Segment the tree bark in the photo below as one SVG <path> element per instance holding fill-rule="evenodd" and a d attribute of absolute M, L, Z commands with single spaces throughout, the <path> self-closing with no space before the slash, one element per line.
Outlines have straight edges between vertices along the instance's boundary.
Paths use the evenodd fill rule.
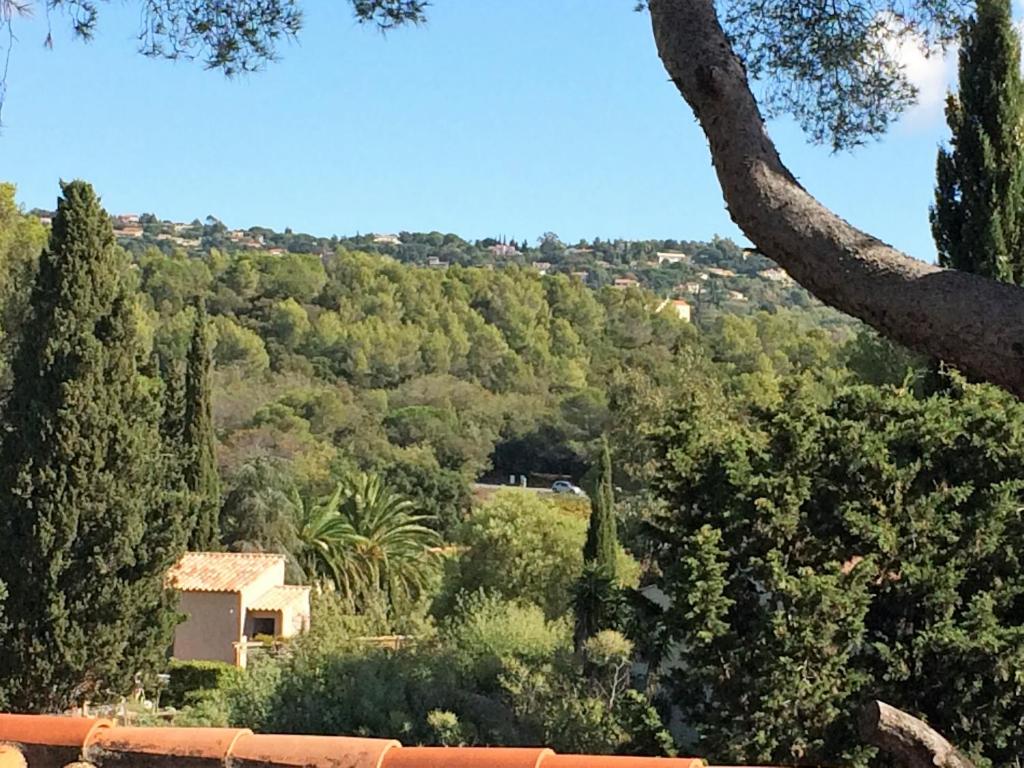
<path fill-rule="evenodd" d="M 743 65 L 731 47 L 716 14 L 714 0 L 648 0 L 659 56 L 678 90 L 692 108 L 707 137 L 713 162 L 731 217 L 762 253 L 781 265 L 798 282 L 825 303 L 862 320 L 887 337 L 913 349 L 952 363 L 968 374 L 997 384 L 1024 397 L 1024 289 L 962 272 L 947 270 L 912 258 L 847 223 L 805 191 L 781 161 L 753 97 Z"/>
<path fill-rule="evenodd" d="M 862 711 L 858 722 L 861 738 L 868 743 L 877 747 L 893 757 L 906 768 L 975 768 L 972 762 L 965 758 L 944 738 L 920 720 L 880 701 L 872 701 Z"/>

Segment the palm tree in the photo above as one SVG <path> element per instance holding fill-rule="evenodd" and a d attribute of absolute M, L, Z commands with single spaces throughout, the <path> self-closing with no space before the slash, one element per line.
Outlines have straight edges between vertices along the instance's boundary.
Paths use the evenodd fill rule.
<path fill-rule="evenodd" d="M 339 509 L 344 492 L 343 484 L 339 483 L 332 496 L 315 503 L 304 500 L 296 490 L 291 491 L 295 517 L 295 533 L 296 545 L 291 556 L 307 582 L 321 587 L 328 584 L 346 597 L 351 597 L 359 587 L 353 581 L 352 556 L 362 541 Z"/>
<path fill-rule="evenodd" d="M 416 513 L 412 502 L 393 491 L 377 476 L 360 473 L 343 484 L 339 513 L 354 534 L 352 550 L 344 565 L 348 570 L 347 580 L 356 588 L 352 595 L 357 606 L 364 607 L 375 597 L 383 594 L 391 602 L 400 599 L 414 599 L 423 591 L 439 563 L 435 549 L 442 542 L 439 534 L 424 524 L 431 518 Z"/>

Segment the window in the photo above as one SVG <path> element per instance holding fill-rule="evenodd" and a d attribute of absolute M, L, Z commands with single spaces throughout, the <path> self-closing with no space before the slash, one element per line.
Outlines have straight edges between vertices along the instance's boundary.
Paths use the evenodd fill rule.
<path fill-rule="evenodd" d="M 262 635 L 271 636 L 276 636 L 276 622 L 274 617 L 253 617 L 251 621 L 252 623 L 252 638 Z"/>

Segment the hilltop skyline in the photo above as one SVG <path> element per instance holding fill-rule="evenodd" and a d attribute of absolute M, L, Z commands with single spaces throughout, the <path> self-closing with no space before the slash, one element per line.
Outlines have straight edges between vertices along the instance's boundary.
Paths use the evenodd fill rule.
<path fill-rule="evenodd" d="M 743 240 L 724 208 L 703 136 L 657 60 L 646 14 L 633 13 L 628 2 L 591 5 L 575 0 L 552 8 L 536 0 L 511 5 L 490 2 L 432 5 L 429 25 L 381 35 L 353 23 L 346 6 L 309 8 L 299 43 L 282 47 L 280 60 L 261 72 L 232 82 L 195 64 L 150 61 L 134 53 L 135 14 L 118 6 L 103 7 L 97 43 L 86 45 L 71 39 L 63 19 L 54 19 L 54 50 L 44 50 L 45 19 L 22 22 L 12 59 L 1 141 L 7 172 L 26 208 L 52 208 L 60 178 L 91 180 L 111 212 L 154 212 L 179 222 L 214 214 L 232 229 L 260 226 L 326 235 L 361 232 L 442 231 L 476 240 L 501 234 L 518 239 L 553 230 L 565 240 L 729 237 Z M 927 222 L 936 146 L 945 134 L 940 105 L 951 70 L 949 60 L 925 59 L 908 50 L 905 58 L 923 102 L 882 141 L 841 156 L 809 145 L 791 123 L 772 125 L 787 163 L 809 188 L 848 219 L 922 259 L 935 257 Z M 62 115 L 76 113 L 76 141 L 67 142 Z"/>

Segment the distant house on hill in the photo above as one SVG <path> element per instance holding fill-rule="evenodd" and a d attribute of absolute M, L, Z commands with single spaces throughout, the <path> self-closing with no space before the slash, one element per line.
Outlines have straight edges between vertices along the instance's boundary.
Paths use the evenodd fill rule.
<path fill-rule="evenodd" d="M 707 267 L 706 272 L 711 275 L 717 277 L 736 277 L 736 272 L 730 269 L 714 267 Z"/>
<path fill-rule="evenodd" d="M 688 261 L 690 257 L 685 253 L 673 251 L 668 251 L 664 252 L 657 252 L 658 265 L 667 264 L 671 264 L 684 263 Z"/>
<path fill-rule="evenodd" d="M 678 318 L 686 322 L 691 322 L 691 305 L 686 301 L 682 299 L 666 299 L 657 307 L 656 312 L 660 312 L 667 309 L 674 313 Z"/>
<path fill-rule="evenodd" d="M 613 283 L 614 288 L 622 290 L 639 287 L 640 283 L 635 277 L 628 276 L 626 277 L 616 278 Z"/>
<path fill-rule="evenodd" d="M 442 260 L 435 256 L 432 256 L 427 258 L 427 267 L 434 269 L 447 269 L 450 263 L 446 260 Z"/>
<path fill-rule="evenodd" d="M 402 244 L 402 243 L 398 236 L 391 234 L 374 234 L 372 240 L 374 244 L 393 245 L 397 246 Z"/>
<path fill-rule="evenodd" d="M 166 584 L 180 593 L 180 607 L 188 618 L 175 629 L 173 656 L 181 660 L 215 660 L 245 666 L 247 642 L 255 637 L 289 638 L 308 629 L 310 618 L 310 587 L 285 585 L 285 559 L 283 555 L 254 553 L 188 552 L 170 569 L 166 577 Z"/>
<path fill-rule="evenodd" d="M 759 276 L 770 281 L 787 285 L 791 285 L 794 282 L 787 272 L 780 268 L 776 267 L 762 270 L 758 273 Z"/>
<path fill-rule="evenodd" d="M 504 257 L 517 255 L 521 252 L 513 245 L 499 243 L 491 246 L 488 249 L 495 257 Z"/>
<path fill-rule="evenodd" d="M 542 275 L 547 275 L 552 267 L 552 263 L 543 261 L 533 262 L 534 269 Z"/>

